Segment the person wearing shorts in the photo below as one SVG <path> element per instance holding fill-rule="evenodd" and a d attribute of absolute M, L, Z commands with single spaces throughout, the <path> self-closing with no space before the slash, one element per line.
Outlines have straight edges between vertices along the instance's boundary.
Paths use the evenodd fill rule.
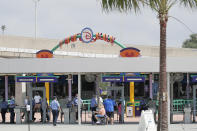
<path fill-rule="evenodd" d="M 115 101 L 111 99 L 111 96 L 107 96 L 109 97 L 104 101 L 103 105 L 104 103 L 106 113 L 109 119 L 111 124 L 113 124 L 114 118 L 114 106 L 116 106 Z"/>
<path fill-rule="evenodd" d="M 114 118 L 114 112 L 107 112 L 106 115 L 110 118 Z"/>
<path fill-rule="evenodd" d="M 106 114 L 104 106 L 101 104 L 100 104 L 98 108 L 100 110 L 94 112 L 97 113 L 95 116 L 97 122 L 95 123 L 100 123 L 100 119 L 98 118 L 105 117 L 105 113 Z"/>

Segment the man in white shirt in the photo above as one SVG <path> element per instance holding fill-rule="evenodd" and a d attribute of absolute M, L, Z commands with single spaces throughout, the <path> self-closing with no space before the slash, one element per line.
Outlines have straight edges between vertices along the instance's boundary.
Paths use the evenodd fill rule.
<path fill-rule="evenodd" d="M 38 92 L 37 92 L 35 96 L 34 97 L 35 104 L 41 104 L 41 98 Z"/>
<path fill-rule="evenodd" d="M 35 104 L 34 107 L 34 111 L 33 115 L 34 117 L 34 113 L 41 110 L 41 98 L 38 92 L 37 91 L 35 97 L 34 95 L 34 100 Z"/>

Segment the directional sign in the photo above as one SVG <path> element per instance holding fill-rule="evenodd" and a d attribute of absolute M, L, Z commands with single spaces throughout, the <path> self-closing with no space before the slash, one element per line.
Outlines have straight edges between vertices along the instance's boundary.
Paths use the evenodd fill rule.
<path fill-rule="evenodd" d="M 133 76 L 103 76 L 102 78 L 102 82 L 144 82 L 145 81 L 145 77 Z"/>
<path fill-rule="evenodd" d="M 57 76 L 16 76 L 16 81 L 19 82 L 34 82 L 32 83 L 41 82 L 57 82 L 58 81 L 57 77 L 58 78 Z"/>
<path fill-rule="evenodd" d="M 36 82 L 36 77 L 27 77 L 23 76 L 25 77 L 21 76 L 17 76 L 16 79 L 17 77 L 17 82 Z"/>
<path fill-rule="evenodd" d="M 192 82 L 197 82 L 197 76 L 192 76 Z"/>
<path fill-rule="evenodd" d="M 127 76 L 125 77 L 124 78 L 124 82 L 144 82 L 145 80 L 145 78 L 143 77 L 139 77 L 131 76 Z"/>
<path fill-rule="evenodd" d="M 102 78 L 102 82 L 123 82 L 123 77 L 113 77 L 107 76 L 103 76 Z"/>
<path fill-rule="evenodd" d="M 57 82 L 57 78 L 55 77 L 38 77 L 37 80 L 37 82 Z"/>

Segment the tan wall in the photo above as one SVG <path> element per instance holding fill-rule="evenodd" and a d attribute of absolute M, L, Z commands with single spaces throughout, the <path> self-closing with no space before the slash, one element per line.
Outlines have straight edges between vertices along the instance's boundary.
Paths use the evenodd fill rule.
<path fill-rule="evenodd" d="M 53 39 L 39 38 L 36 40 L 33 38 L 28 37 L 10 36 L 4 36 L 0 35 L 0 47 L 15 48 L 32 49 L 39 50 L 44 49 L 48 49 L 50 50 L 57 45 L 60 40 Z M 112 46 L 111 44 L 103 41 L 97 41 L 96 43 L 92 43 L 86 44 L 87 43 L 82 43 L 78 41 L 79 42 L 71 43 L 68 45 L 63 45 L 61 49 L 60 48 L 56 51 L 76 52 L 88 53 L 103 54 L 114 54 L 119 55 L 119 51 L 122 49 L 119 46 L 115 45 Z M 196 56 L 197 54 L 197 50 L 193 49 L 173 48 L 167 48 L 167 56 L 172 57 L 183 57 Z M 141 50 L 141 55 L 144 56 L 158 57 L 159 55 L 159 47 L 155 46 L 137 45 L 128 44 L 125 46 L 133 47 L 137 48 Z M 0 56 L 3 57 L 35 57 L 35 54 L 21 53 L 6 52 L 0 51 Z M 72 44 L 76 44 L 74 48 L 72 48 Z"/>

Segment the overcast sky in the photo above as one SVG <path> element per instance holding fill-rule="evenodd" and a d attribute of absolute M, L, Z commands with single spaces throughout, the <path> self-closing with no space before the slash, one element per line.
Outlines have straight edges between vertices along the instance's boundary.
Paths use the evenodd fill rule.
<path fill-rule="evenodd" d="M 73 34 L 81 32 L 84 27 L 91 27 L 94 33 L 99 32 L 106 33 L 115 37 L 117 41 L 123 44 L 151 45 L 159 45 L 159 22 L 156 17 L 156 13 L 148 9 L 144 9 L 139 13 L 137 15 L 131 12 L 127 14 L 116 12 L 106 13 L 102 11 L 101 6 L 99 0 L 40 0 L 37 10 L 38 12 L 38 17 L 37 21 L 38 25 L 38 37 L 51 38 L 60 39 L 60 40 Z M 0 25 L 6 25 L 7 28 L 4 34 L 11 35 L 34 37 L 34 32 L 35 10 L 34 4 L 33 0 L 0 0 Z M 188 38 L 191 33 L 188 29 L 174 19 L 170 18 L 168 23 L 167 36 L 167 46 L 176 47 L 181 47 L 183 41 Z M 192 10 L 177 6 L 177 7 L 172 8 L 169 15 L 173 16 L 181 20 L 188 26 L 192 29 L 193 32 L 197 32 L 197 10 L 192 11 Z"/>

